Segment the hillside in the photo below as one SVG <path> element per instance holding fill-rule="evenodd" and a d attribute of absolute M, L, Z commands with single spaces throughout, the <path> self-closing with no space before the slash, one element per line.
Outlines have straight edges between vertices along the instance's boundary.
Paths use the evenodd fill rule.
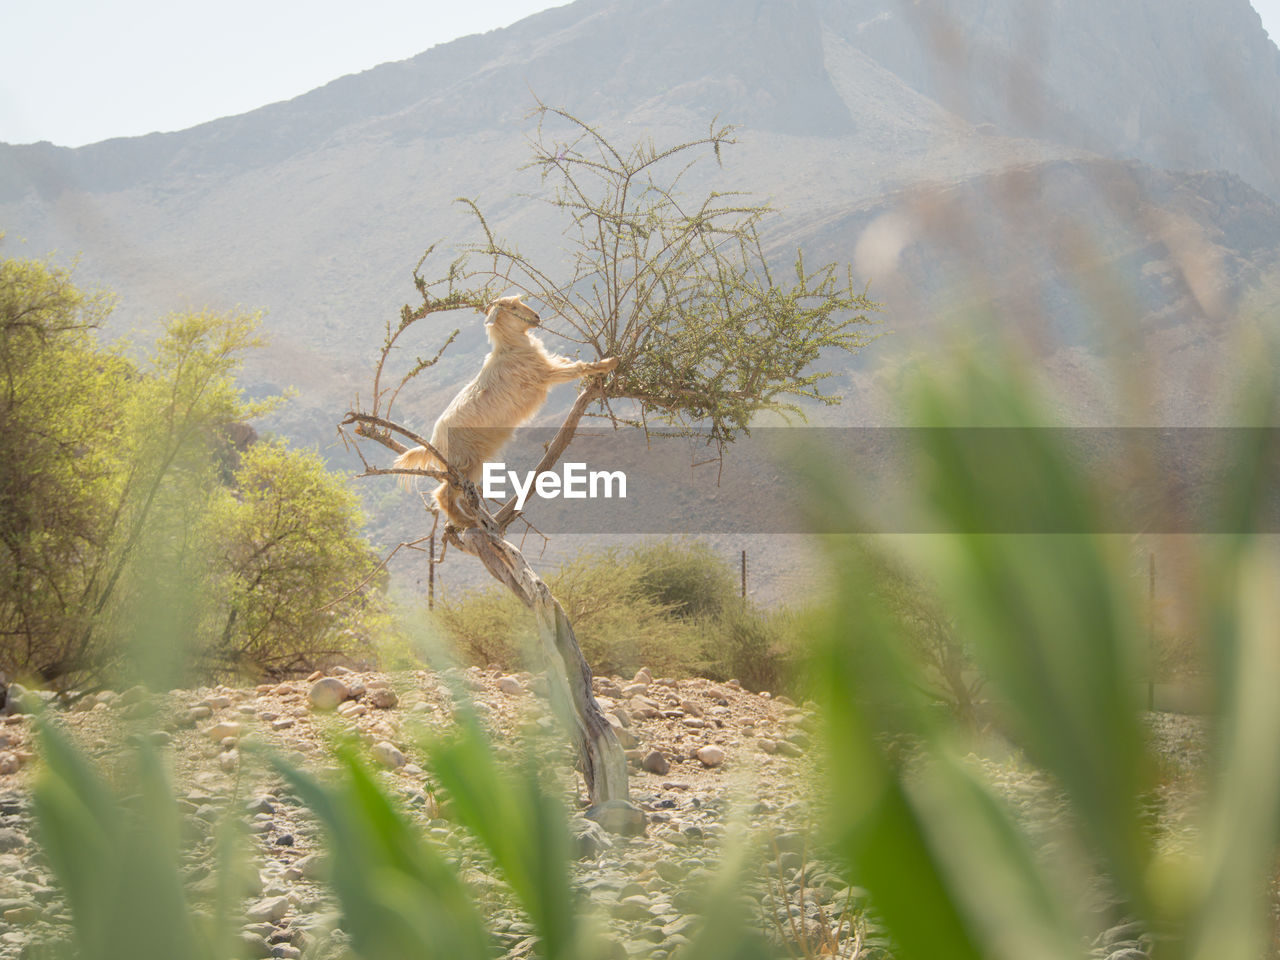
<path fill-rule="evenodd" d="M 1027 333 L 1045 370 L 1075 390 L 1115 348 L 1114 325 L 1139 321 L 1124 349 L 1176 383 L 1178 395 L 1152 401 L 1153 420 L 1211 419 L 1212 378 L 1185 376 L 1186 364 L 1220 368 L 1240 319 L 1238 305 L 1265 299 L 1280 253 L 1276 200 L 1280 195 L 1280 55 L 1246 0 L 1148 0 L 1119 7 L 1100 0 L 1027 6 L 1012 0 L 942 0 L 906 5 L 887 0 L 580 0 L 491 33 L 462 39 L 330 84 L 292 100 L 186 130 L 65 149 L 46 144 L 0 147 L 0 221 L 8 254 L 80 256 L 79 279 L 120 292 L 113 334 L 146 329 L 158 314 L 189 305 L 266 309 L 271 346 L 247 372 L 254 393 L 295 386 L 300 394 L 269 427 L 331 448 L 333 422 L 365 383 L 383 324 L 413 292 L 409 272 L 428 243 L 475 236 L 455 197 L 476 197 L 497 229 L 556 264 L 559 224 L 533 199 L 542 187 L 523 164 L 534 96 L 567 106 L 624 143 L 649 135 L 664 143 L 700 135 L 715 116 L 740 127 L 722 170 L 709 161 L 691 172 L 688 188 L 746 188 L 778 210 L 766 233 L 780 261 L 789 262 L 798 245 L 817 257 L 850 261 L 881 303 L 893 334 L 838 371 L 855 403 L 832 423 L 893 421 L 896 371 L 984 328 Z M 430 388 L 414 401 L 428 423 L 485 349 L 476 317 L 459 318 L 467 329 Z M 1105 401 L 1082 395 L 1073 414 L 1079 422 L 1109 422 Z M 1101 324 L 1090 276 L 1123 292 Z M 544 420 L 568 400 L 563 387 Z"/>

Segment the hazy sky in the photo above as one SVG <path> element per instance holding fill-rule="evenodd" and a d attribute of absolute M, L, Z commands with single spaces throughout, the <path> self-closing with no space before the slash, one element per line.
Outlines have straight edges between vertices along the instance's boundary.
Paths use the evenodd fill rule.
<path fill-rule="evenodd" d="M 0 41 L 0 142 L 21 143 L 45 140 L 72 147 L 112 137 L 181 129 L 301 94 L 340 76 L 413 55 L 456 37 L 497 28 L 568 0 L 314 0 L 304 5 L 292 0 L 12 0 L 5 5 Z M 1252 0 L 1273 38 L 1280 38 L 1280 0 Z"/>
<path fill-rule="evenodd" d="M 299 95 L 346 74 L 409 57 L 457 37 L 498 28 L 569 0 L 366 0 L 198 0 L 5 0 L 0 35 L 0 142 L 21 143 L 48 140 L 61 145 L 76 146 L 113 137 L 181 129 Z"/>

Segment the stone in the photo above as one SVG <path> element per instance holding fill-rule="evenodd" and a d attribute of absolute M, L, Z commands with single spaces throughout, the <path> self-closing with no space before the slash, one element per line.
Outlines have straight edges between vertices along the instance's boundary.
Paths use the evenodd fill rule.
<path fill-rule="evenodd" d="M 15 753 L 7 752 L 5 753 L 0 753 L 0 775 L 6 775 L 15 773 L 21 768 L 21 763 L 18 757 Z"/>
<path fill-rule="evenodd" d="M 227 739 L 238 740 L 244 731 L 240 723 L 232 721 L 223 721 L 206 730 L 206 735 L 215 742 L 221 742 Z"/>
<path fill-rule="evenodd" d="M 686 714 L 692 717 L 700 717 L 704 716 L 704 712 L 701 706 L 689 699 L 684 699 L 680 701 L 680 706 Z"/>
<path fill-rule="evenodd" d="M 651 920 L 654 915 L 653 908 L 648 899 L 642 896 L 630 896 L 620 901 L 612 907 L 612 912 L 615 917 L 622 920 L 633 921 Z"/>
<path fill-rule="evenodd" d="M 276 924 L 289 912 L 290 902 L 286 896 L 278 896 L 258 901 L 250 906 L 246 911 L 245 918 L 252 923 L 265 922 Z"/>
<path fill-rule="evenodd" d="M 613 844 L 607 833 L 600 824 L 584 817 L 576 817 L 571 825 L 573 850 L 574 859 L 593 859 L 597 857 L 605 850 L 609 849 Z"/>
<path fill-rule="evenodd" d="M 291 717 L 286 717 L 275 720 L 271 722 L 271 729 L 278 731 L 284 730 L 294 726 L 296 721 Z"/>
<path fill-rule="evenodd" d="M 404 754 L 394 745 L 387 741 L 380 741 L 372 747 L 372 755 L 375 761 L 381 765 L 390 769 L 397 769 L 404 766 L 407 762 Z"/>
<path fill-rule="evenodd" d="M 709 768 L 714 768 L 720 766 L 723 762 L 725 758 L 725 752 L 720 748 L 713 745 L 707 745 L 698 749 L 695 754 L 696 758 L 705 766 Z"/>
<path fill-rule="evenodd" d="M 624 836 L 640 836 L 645 833 L 647 821 L 643 810 L 628 801 L 612 800 L 597 804 L 587 809 L 584 814 L 590 820 L 597 822 L 608 832 Z"/>
<path fill-rule="evenodd" d="M 294 862 L 291 869 L 297 870 L 305 879 L 315 882 L 323 882 L 329 879 L 330 874 L 328 857 L 318 853 L 305 856 Z"/>
<path fill-rule="evenodd" d="M 652 750 L 643 757 L 640 765 L 647 771 L 660 775 L 666 775 L 670 770 L 670 763 L 667 757 L 659 750 Z"/>
<path fill-rule="evenodd" d="M 388 687 L 376 687 L 368 690 L 366 698 L 371 706 L 377 709 L 390 709 L 398 707 L 399 699 L 395 691 Z"/>
<path fill-rule="evenodd" d="M 607 714 L 606 719 L 609 723 L 620 744 L 624 750 L 629 750 L 635 748 L 639 742 L 634 732 L 630 729 L 623 726 L 613 714 Z"/>
<path fill-rule="evenodd" d="M 354 719 L 366 715 L 369 711 L 367 705 L 350 700 L 340 703 L 337 707 L 337 713 L 341 716 L 347 719 Z"/>
<path fill-rule="evenodd" d="M 622 688 L 622 697 L 625 699 L 644 696 L 648 693 L 648 683 L 632 683 Z"/>
<path fill-rule="evenodd" d="M 272 956 L 272 947 L 261 934 L 248 930 L 244 930 L 239 933 L 240 949 L 240 956 L 254 960 L 263 960 Z"/>
<path fill-rule="evenodd" d="M 757 745 L 761 751 L 767 754 L 776 754 L 778 751 L 778 742 L 767 738 L 761 738 L 757 741 Z"/>
<path fill-rule="evenodd" d="M 349 698 L 350 690 L 344 682 L 334 677 L 322 677 L 313 684 L 309 692 L 309 698 L 313 707 L 318 710 L 333 710 Z"/>
<path fill-rule="evenodd" d="M 497 682 L 497 686 L 499 691 L 505 694 L 512 695 L 519 695 L 524 693 L 524 686 L 516 677 L 510 676 L 503 676 Z"/>

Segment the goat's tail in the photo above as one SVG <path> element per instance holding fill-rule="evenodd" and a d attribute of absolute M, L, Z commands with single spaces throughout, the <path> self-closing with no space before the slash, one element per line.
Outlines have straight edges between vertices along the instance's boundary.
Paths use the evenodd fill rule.
<path fill-rule="evenodd" d="M 417 446 L 406 451 L 398 456 L 394 462 L 393 467 L 403 469 L 430 469 L 443 467 L 438 461 L 424 446 Z M 407 489 L 412 489 L 416 478 L 412 475 L 400 475 L 399 480 L 401 486 Z"/>

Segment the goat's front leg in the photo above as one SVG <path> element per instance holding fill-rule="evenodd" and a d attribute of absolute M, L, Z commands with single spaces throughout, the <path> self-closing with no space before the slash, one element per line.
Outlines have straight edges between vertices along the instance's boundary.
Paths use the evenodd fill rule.
<path fill-rule="evenodd" d="M 563 360 L 553 366 L 550 378 L 550 383 L 563 383 L 589 376 L 602 375 L 615 369 L 618 364 L 618 360 L 615 356 L 604 360 L 594 362 Z"/>

